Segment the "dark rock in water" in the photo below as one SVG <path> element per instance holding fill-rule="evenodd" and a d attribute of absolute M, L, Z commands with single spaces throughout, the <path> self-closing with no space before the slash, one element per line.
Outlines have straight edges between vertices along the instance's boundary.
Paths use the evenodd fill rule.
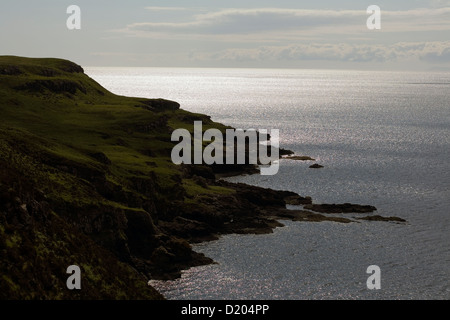
<path fill-rule="evenodd" d="M 304 206 L 304 209 L 311 210 L 316 212 L 327 213 L 365 213 L 372 212 L 378 210 L 374 206 L 366 205 L 361 205 L 355 204 L 346 203 L 342 204 L 312 204 Z"/>
<path fill-rule="evenodd" d="M 311 165 L 309 168 L 315 168 L 313 169 L 323 168 L 323 166 L 316 163 L 316 164 Z"/>
<path fill-rule="evenodd" d="M 314 161 L 316 160 L 308 156 L 286 156 L 288 157 L 284 157 L 284 159 L 292 160 L 305 161 Z"/>
<path fill-rule="evenodd" d="M 376 216 L 370 216 L 359 218 L 356 219 L 363 220 L 373 221 L 377 221 L 390 222 L 388 221 L 397 222 L 405 222 L 407 221 L 403 219 L 398 217 L 385 217 L 378 215 L 374 215 Z"/>
<path fill-rule="evenodd" d="M 289 156 L 293 154 L 294 154 L 294 152 L 290 150 L 281 148 L 279 150 L 279 154 L 280 156 L 289 155 Z"/>
<path fill-rule="evenodd" d="M 316 222 L 330 221 L 342 223 L 348 223 L 355 222 L 350 219 L 341 217 L 336 217 L 324 216 L 324 215 L 304 210 L 281 210 L 277 213 L 277 217 L 284 219 L 288 219 L 293 221 Z"/>

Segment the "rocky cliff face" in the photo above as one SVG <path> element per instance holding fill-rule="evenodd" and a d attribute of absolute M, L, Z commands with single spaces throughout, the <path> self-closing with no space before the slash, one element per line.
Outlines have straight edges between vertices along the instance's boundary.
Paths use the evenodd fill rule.
<path fill-rule="evenodd" d="M 49 200 L 44 193 L 4 162 L 0 160 L 0 285 L 1 289 L 0 298 L 17 300 L 28 299 L 38 300 L 57 299 L 164 299 L 157 291 L 145 285 L 146 278 L 128 264 L 122 262 L 114 252 L 119 253 L 126 244 L 124 240 L 120 246 L 115 243 L 104 246 L 90 236 L 91 232 L 83 232 L 96 227 L 98 231 L 111 233 L 117 231 L 115 227 L 103 225 L 92 226 L 88 221 L 68 219 L 54 212 Z M 82 290 L 69 291 L 66 286 L 66 281 L 69 276 L 66 272 L 67 267 L 76 264 L 82 269 Z"/>
<path fill-rule="evenodd" d="M 140 298 L 160 299 L 160 295 L 146 284 L 149 278 L 172 278 L 178 276 L 183 268 L 200 264 L 211 263 L 210 259 L 192 251 L 189 240 L 199 239 L 196 235 L 206 228 L 205 237 L 212 238 L 228 218 L 213 210 L 214 202 L 203 212 L 201 208 L 198 221 L 194 216 L 199 204 L 195 198 L 204 194 L 220 196 L 234 191 L 215 184 L 215 175 L 210 167 L 189 168 L 176 166 L 170 162 L 170 152 L 174 144 L 170 140 L 171 133 L 175 128 L 192 126 L 193 121 L 200 120 L 211 127 L 226 129 L 222 125 L 213 123 L 208 116 L 192 114 L 179 109 L 178 103 L 161 99 L 146 99 L 115 96 L 84 74 L 82 68 L 71 62 L 57 59 L 31 59 L 16 57 L 0 57 L 0 108 L 2 119 L 0 126 L 0 208 L 1 298 L 64 299 Z M 70 265 L 79 265 L 82 271 L 83 290 L 76 292 L 66 289 L 66 268 Z M 199 228 L 186 231 L 186 223 L 195 225 Z M 208 172 L 207 180 L 200 172 Z"/>

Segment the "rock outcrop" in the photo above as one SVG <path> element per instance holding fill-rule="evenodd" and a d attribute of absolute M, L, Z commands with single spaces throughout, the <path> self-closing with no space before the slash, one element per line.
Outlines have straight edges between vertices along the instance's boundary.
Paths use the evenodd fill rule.
<path fill-rule="evenodd" d="M 305 209 L 322 213 L 364 213 L 373 212 L 377 210 L 374 206 L 366 205 L 362 205 L 347 203 L 342 204 L 309 204 L 303 207 Z"/>

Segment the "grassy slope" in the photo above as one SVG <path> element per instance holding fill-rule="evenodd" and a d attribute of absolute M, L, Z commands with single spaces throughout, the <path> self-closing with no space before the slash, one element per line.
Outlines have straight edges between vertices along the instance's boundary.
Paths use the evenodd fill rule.
<path fill-rule="evenodd" d="M 56 59 L 37 59 L 3 56 L 0 61 L 0 190 L 3 194 L 0 211 L 7 214 L 0 219 L 0 252 L 2 256 L 0 264 L 0 298 L 87 298 L 161 298 L 156 292 L 145 286 L 145 280 L 127 264 L 122 263 L 100 245 L 124 253 L 121 260 L 126 260 L 145 253 L 130 249 L 133 235 L 127 233 L 126 223 L 139 225 L 138 216 L 150 226 L 170 211 L 173 201 L 195 203 L 195 196 L 204 193 L 230 193 L 234 191 L 220 187 L 204 187 L 192 180 L 181 178 L 180 168 L 170 162 L 170 152 L 173 146 L 169 139 L 173 128 L 191 127 L 194 119 L 201 119 L 206 127 L 224 127 L 211 121 L 208 117 L 189 113 L 178 109 L 175 103 L 165 101 L 123 97 L 110 93 L 82 72 L 79 66 L 67 61 Z M 83 272 L 83 291 L 75 293 L 65 290 L 65 268 L 71 264 L 81 265 Z M 32 223 L 24 223 L 14 218 L 22 212 L 19 206 L 26 207 Z M 49 210 L 33 209 L 32 203 L 49 204 Z M 148 246 L 159 246 L 154 237 L 147 241 Z M 78 225 L 79 220 L 86 220 L 85 224 Z M 120 239 L 129 244 L 119 245 Z M 36 192 L 43 198 L 37 199 Z"/>

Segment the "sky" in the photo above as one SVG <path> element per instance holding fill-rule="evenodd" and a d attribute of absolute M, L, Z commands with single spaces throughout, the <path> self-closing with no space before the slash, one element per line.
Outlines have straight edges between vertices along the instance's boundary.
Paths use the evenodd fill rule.
<path fill-rule="evenodd" d="M 155 1 L 133 0 L 0 0 L 0 55 L 14 55 L 32 57 L 57 57 L 71 60 L 83 66 L 152 67 L 200 67 L 344 69 L 373 70 L 450 71 L 450 0 L 344 0 L 340 1 L 322 0 L 311 1 L 295 0 L 250 0 L 197 0 Z M 381 10 L 381 29 L 370 30 L 365 23 L 371 15 L 366 12 L 369 5 L 378 5 Z M 81 9 L 80 21 L 81 29 L 69 30 L 66 21 L 72 18 L 66 9 L 71 5 L 76 5 Z"/>

